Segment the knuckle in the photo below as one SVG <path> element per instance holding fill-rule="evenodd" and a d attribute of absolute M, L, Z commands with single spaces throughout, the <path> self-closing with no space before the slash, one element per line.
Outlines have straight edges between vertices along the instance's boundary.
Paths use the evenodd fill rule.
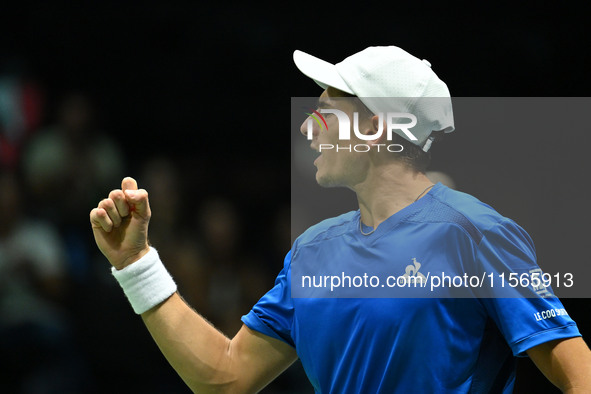
<path fill-rule="evenodd" d="M 100 204 L 99 202 L 99 207 L 105 209 L 112 208 L 114 207 L 114 203 L 112 199 L 108 198 L 101 200 Z"/>
<path fill-rule="evenodd" d="M 109 199 L 121 199 L 123 195 L 123 192 L 119 189 L 113 189 L 109 194 Z"/>

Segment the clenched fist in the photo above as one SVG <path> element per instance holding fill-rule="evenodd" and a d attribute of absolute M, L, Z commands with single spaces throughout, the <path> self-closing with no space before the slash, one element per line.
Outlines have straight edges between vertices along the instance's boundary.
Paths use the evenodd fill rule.
<path fill-rule="evenodd" d="M 90 220 L 95 240 L 100 250 L 114 267 L 119 270 L 135 262 L 149 251 L 148 238 L 148 226 L 151 214 L 147 191 L 142 189 L 138 190 L 137 183 L 133 178 L 125 177 L 122 182 L 121 189 L 111 191 L 108 198 L 102 200 L 90 213 Z"/>

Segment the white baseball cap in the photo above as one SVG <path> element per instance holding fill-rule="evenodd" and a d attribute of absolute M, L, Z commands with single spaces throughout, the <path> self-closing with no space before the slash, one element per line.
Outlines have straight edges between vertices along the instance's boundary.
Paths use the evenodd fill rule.
<path fill-rule="evenodd" d="M 442 131 L 448 133 L 454 131 L 453 113 L 450 94 L 446 84 L 432 71 L 430 62 L 418 58 L 395 46 L 372 46 L 359 52 L 334 65 L 318 58 L 298 50 L 294 51 L 293 57 L 296 65 L 301 72 L 312 79 L 325 90 L 329 86 L 358 97 L 374 114 L 393 112 L 411 113 L 417 117 L 417 125 L 412 128 L 412 133 L 418 140 L 411 140 L 403 133 L 397 133 L 427 151 L 430 147 L 432 141 L 429 137 L 433 131 Z"/>

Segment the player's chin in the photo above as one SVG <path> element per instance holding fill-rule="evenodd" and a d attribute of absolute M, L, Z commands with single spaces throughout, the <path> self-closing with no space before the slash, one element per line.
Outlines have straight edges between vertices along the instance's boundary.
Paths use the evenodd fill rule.
<path fill-rule="evenodd" d="M 316 182 L 317 182 L 319 186 L 328 188 L 329 187 L 336 187 L 341 186 L 337 179 L 329 174 L 325 173 L 321 170 L 319 169 L 316 174 Z"/>

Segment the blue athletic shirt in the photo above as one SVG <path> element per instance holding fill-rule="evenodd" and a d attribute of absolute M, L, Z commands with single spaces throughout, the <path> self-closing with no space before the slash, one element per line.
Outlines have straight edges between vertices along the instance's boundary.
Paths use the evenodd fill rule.
<path fill-rule="evenodd" d="M 470 195 L 456 191 L 438 183 L 423 198 L 399 211 L 379 225 L 374 233 L 365 236 L 360 233 L 360 212 L 353 211 L 312 226 L 295 241 L 271 290 L 241 319 L 249 328 L 285 342 L 295 348 L 310 381 L 317 393 L 512 393 L 515 375 L 515 356 L 524 356 L 527 349 L 554 339 L 580 336 L 579 330 L 548 286 L 529 287 L 527 297 L 513 295 L 495 285 L 487 290 L 468 288 L 475 296 L 453 298 L 445 288 L 429 289 L 392 289 L 399 297 L 344 298 L 325 294 L 318 297 L 299 297 L 291 286 L 300 286 L 300 277 L 292 283 L 292 273 L 299 265 L 321 267 L 355 267 L 379 264 L 394 275 L 412 274 L 416 277 L 471 274 L 478 277 L 505 274 L 539 272 L 532 240 L 521 227 Z M 415 297 L 413 291 L 436 294 Z"/>

